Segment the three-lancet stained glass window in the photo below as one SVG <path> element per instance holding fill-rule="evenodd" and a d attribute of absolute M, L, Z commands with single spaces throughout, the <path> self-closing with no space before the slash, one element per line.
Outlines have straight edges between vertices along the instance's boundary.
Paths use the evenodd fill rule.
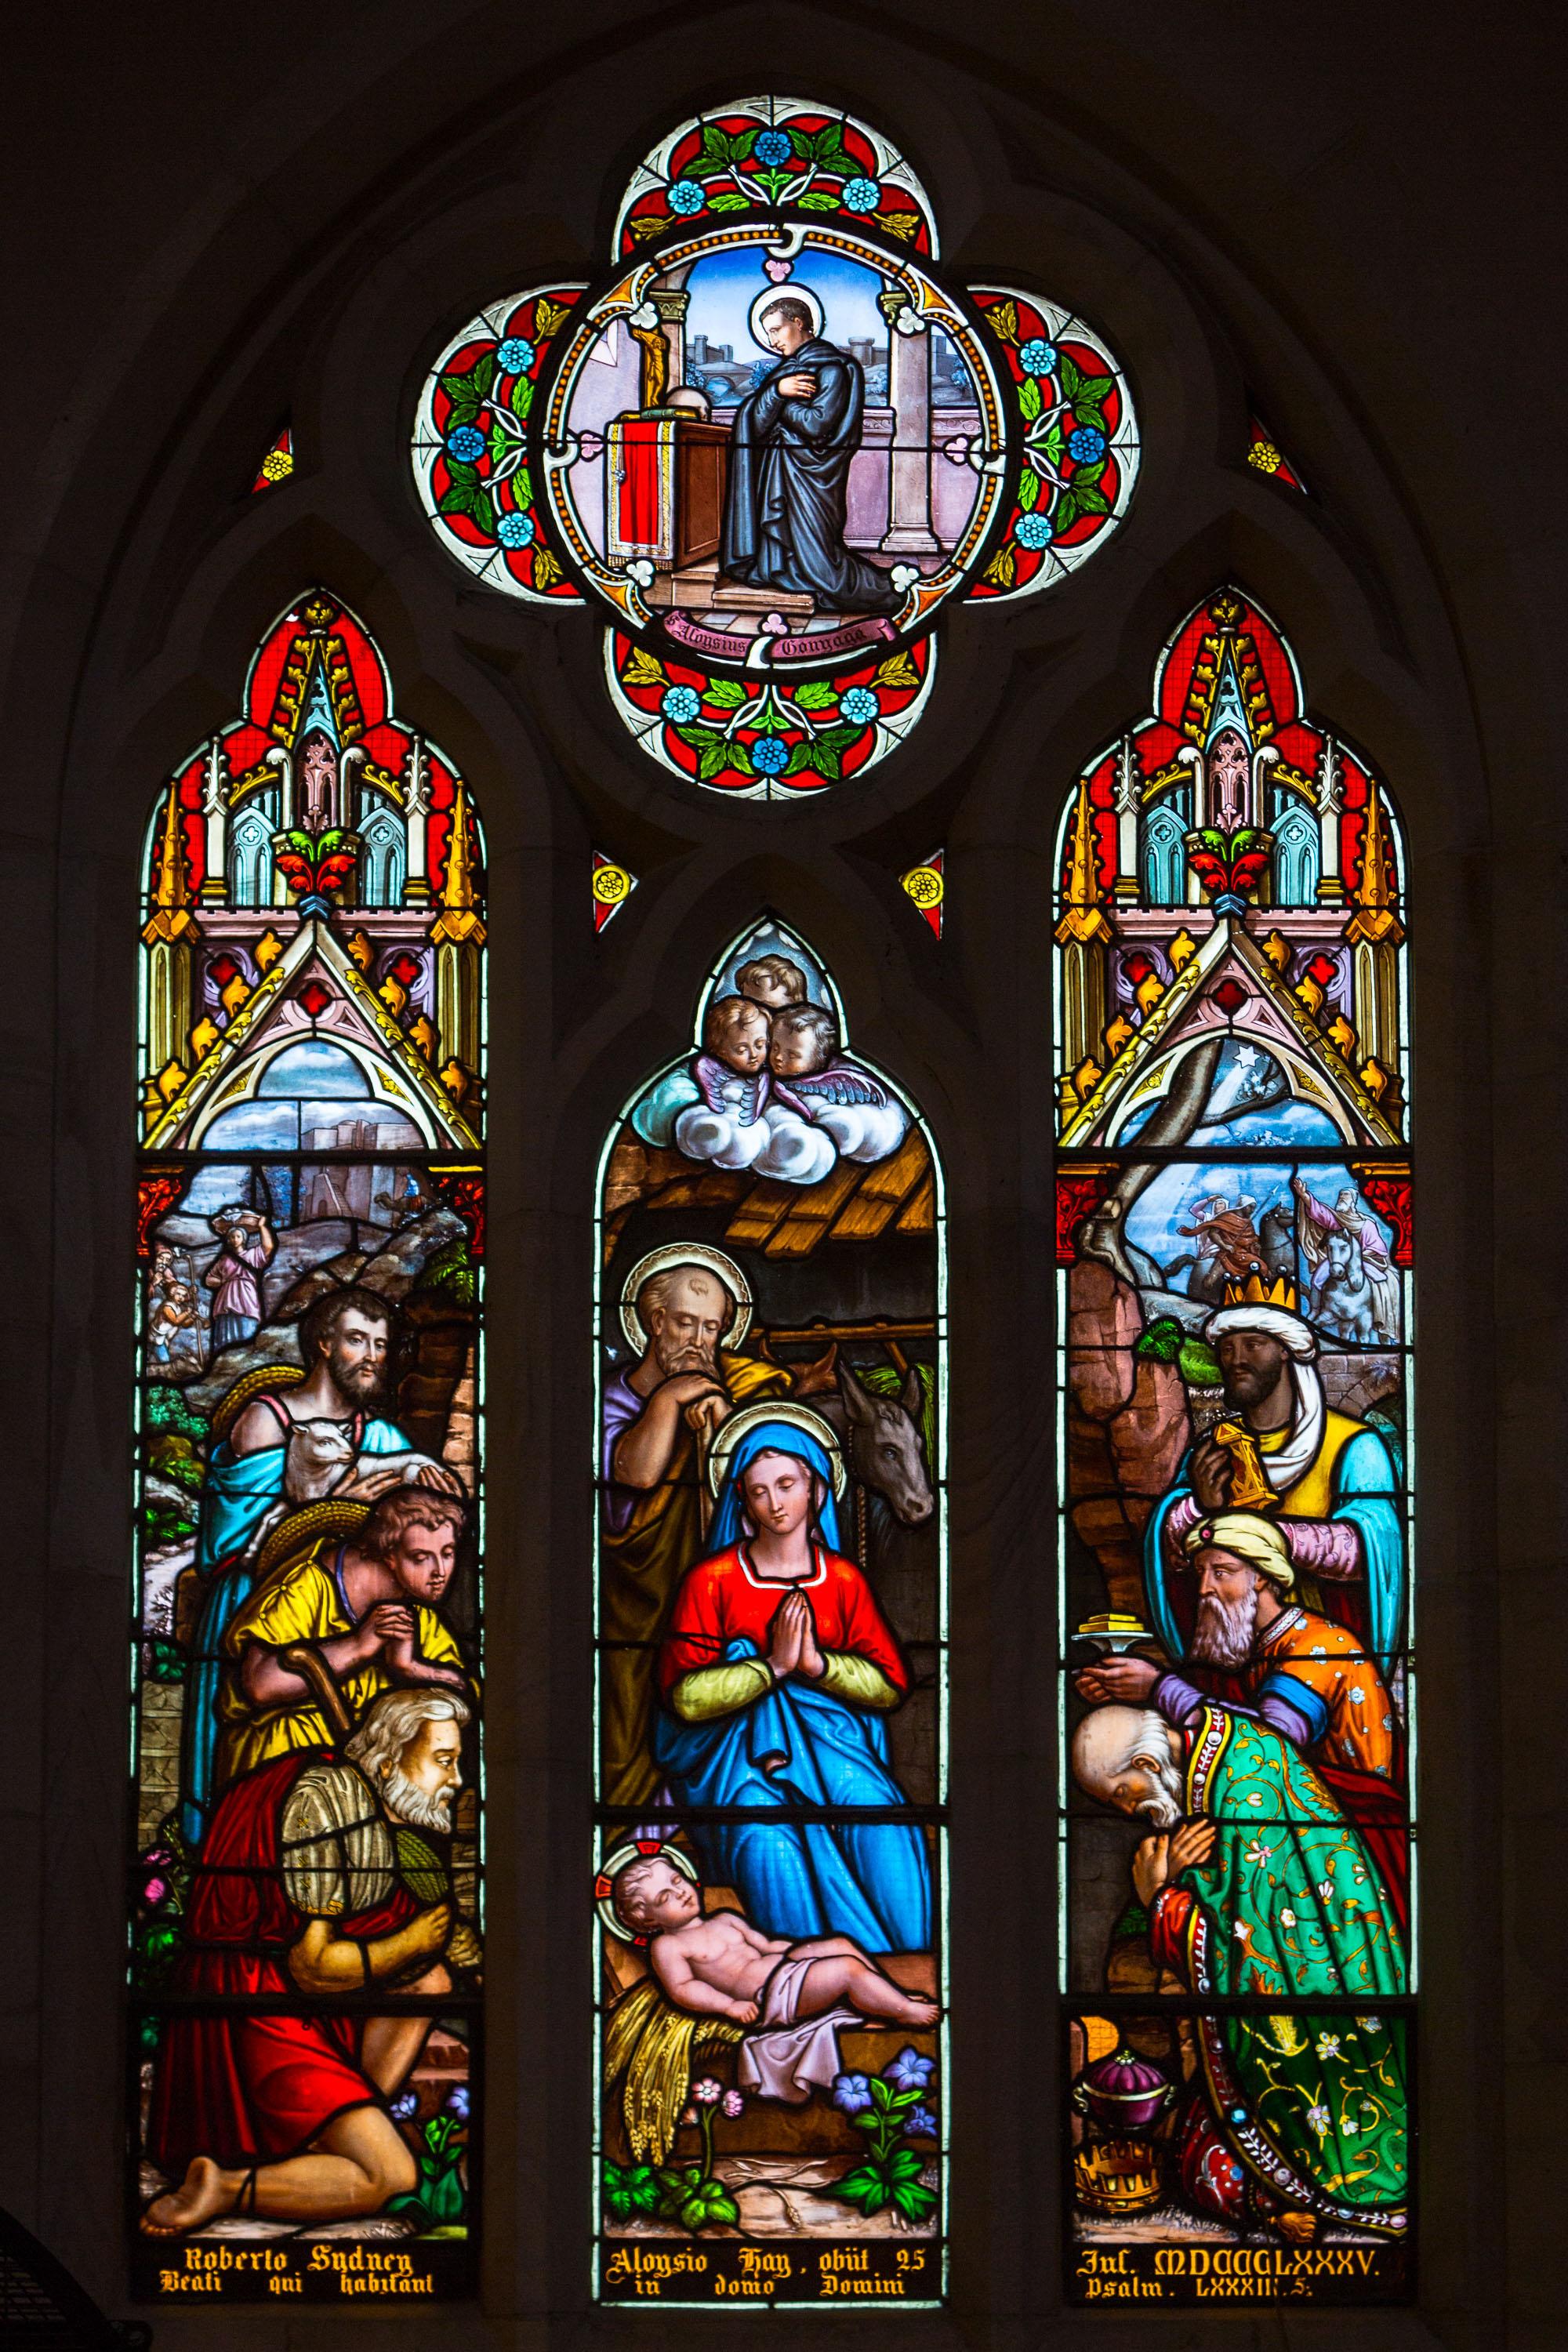
<path fill-rule="evenodd" d="M 1226 588 L 1182 625 L 1157 667 L 1153 709 L 1086 770 L 1064 808 L 1055 905 L 1062 1681 L 1062 2012 L 1068 2078 L 1068 2293 L 1078 2301 L 1402 2300 L 1411 2286 L 1415 1678 L 1411 1638 L 1411 1179 L 1403 838 L 1387 787 L 1363 758 L 1308 712 L 1289 646 L 1246 595 Z"/>
<path fill-rule="evenodd" d="M 471 2294 L 480 2042 L 480 1710 L 485 1015 L 484 842 L 468 788 L 437 747 L 397 715 L 383 658 L 353 613 L 319 589 L 279 617 L 254 655 L 237 717 L 190 756 L 156 798 L 143 873 L 131 1983 L 138 2291 L 152 2297 L 258 2300 Z"/>
<path fill-rule="evenodd" d="M 596 1516 L 598 1797 L 592 1885 L 599 1922 L 597 2294 L 608 2301 L 931 2304 L 942 2294 L 945 2196 L 945 1286 L 942 1170 L 918 1109 L 893 1080 L 852 1052 L 843 1000 L 809 944 L 766 916 L 730 944 L 700 996 L 690 1052 L 640 1090 L 608 1139 L 601 1168 L 595 1265 L 599 1313 Z"/>

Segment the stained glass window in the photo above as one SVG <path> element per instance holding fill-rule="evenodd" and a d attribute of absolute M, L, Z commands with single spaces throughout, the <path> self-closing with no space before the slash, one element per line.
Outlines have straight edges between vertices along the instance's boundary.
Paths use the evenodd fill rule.
<path fill-rule="evenodd" d="M 447 345 L 425 384 L 411 452 L 418 491 L 442 547 L 489 587 L 534 604 L 583 601 L 603 616 L 605 688 L 631 737 L 670 773 L 713 791 L 789 802 L 862 773 L 895 751 L 922 717 L 936 677 L 938 619 L 959 598 L 994 604 L 1058 586 L 1109 540 L 1127 509 L 1139 463 L 1139 434 L 1126 378 L 1106 344 L 1071 309 L 1016 289 L 957 285 L 942 274 L 936 213 L 910 163 L 874 127 L 807 100 L 742 99 L 678 126 L 637 165 L 618 208 L 609 274 L 594 286 L 544 284 L 489 304 Z"/>
<path fill-rule="evenodd" d="M 1389 791 L 1368 761 L 1309 713 L 1289 646 L 1246 594 L 1226 588 L 1183 623 L 1158 664 L 1152 709 L 1083 772 L 1064 809 L 1055 901 L 1063 1770 L 1062 2026 L 1070 2090 L 1068 2288 L 1075 2300 L 1396 2301 L 1409 2292 L 1414 1981 L 1410 1087 L 1402 835 Z"/>
<path fill-rule="evenodd" d="M 353 614 L 320 589 L 284 613 L 255 652 L 237 717 L 195 751 L 157 795 L 143 877 L 131 1994 L 136 2085 L 137 2292 L 165 2299 L 405 2298 L 472 2292 L 471 2165 L 479 2090 L 484 914 L 484 842 L 468 788 L 439 750 L 396 713 L 383 657 Z"/>
<path fill-rule="evenodd" d="M 700 995 L 689 1053 L 651 1078 L 606 1139 L 597 1216 L 598 1418 L 595 1434 L 599 1808 L 583 1887 L 599 1916 L 597 2293 L 607 2300 L 931 2303 L 942 2293 L 945 2193 L 945 1290 L 942 1171 L 918 1109 L 893 1080 L 852 1051 L 846 1005 L 806 942 L 766 917 L 730 945 Z"/>

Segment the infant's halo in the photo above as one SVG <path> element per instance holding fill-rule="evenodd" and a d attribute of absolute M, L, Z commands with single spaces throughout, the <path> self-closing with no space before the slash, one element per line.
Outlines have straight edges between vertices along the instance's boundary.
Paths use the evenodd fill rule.
<path fill-rule="evenodd" d="M 620 1873 L 638 1860 L 658 1858 L 682 1873 L 694 1884 L 700 1885 L 700 1873 L 690 1856 L 675 1845 L 647 1839 L 626 1841 L 607 1856 L 595 1881 L 595 1907 L 605 1928 L 620 1941 L 636 1946 L 646 1945 L 647 1937 L 626 1927 L 614 1909 L 614 1885 Z"/>

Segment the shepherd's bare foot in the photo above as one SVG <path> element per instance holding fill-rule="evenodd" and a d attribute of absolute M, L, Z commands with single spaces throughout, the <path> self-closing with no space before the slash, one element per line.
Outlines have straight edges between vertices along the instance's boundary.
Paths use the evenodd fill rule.
<path fill-rule="evenodd" d="M 232 2208 L 237 2191 L 213 2158 L 200 2156 L 193 2160 L 180 2187 L 156 2199 L 142 2215 L 140 2226 L 151 2237 L 173 2237 L 196 2229 Z"/>

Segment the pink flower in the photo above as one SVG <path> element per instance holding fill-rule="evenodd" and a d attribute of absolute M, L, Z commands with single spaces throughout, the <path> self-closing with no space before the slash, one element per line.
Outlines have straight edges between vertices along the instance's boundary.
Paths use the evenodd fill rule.
<path fill-rule="evenodd" d="M 763 266 L 765 275 L 774 283 L 782 283 L 791 276 L 793 265 L 790 260 L 770 256 L 763 260 Z"/>
<path fill-rule="evenodd" d="M 682 2112 L 679 2119 L 679 2127 L 694 2126 L 699 2120 L 694 2107 L 688 2105 Z"/>
<path fill-rule="evenodd" d="M 168 1893 L 167 1882 L 155 1876 L 146 1880 L 143 1890 L 143 1899 L 148 1906 L 154 1907 L 164 1900 Z"/>
<path fill-rule="evenodd" d="M 732 2119 L 737 2118 L 742 2114 L 745 2104 L 743 2095 L 738 2089 L 731 2089 L 723 2095 L 722 2110 L 725 2116 Z"/>
<path fill-rule="evenodd" d="M 693 2084 L 692 2096 L 695 2101 L 703 2105 L 712 2105 L 719 2102 L 722 2095 L 721 2084 L 716 2080 L 709 2076 Z"/>

